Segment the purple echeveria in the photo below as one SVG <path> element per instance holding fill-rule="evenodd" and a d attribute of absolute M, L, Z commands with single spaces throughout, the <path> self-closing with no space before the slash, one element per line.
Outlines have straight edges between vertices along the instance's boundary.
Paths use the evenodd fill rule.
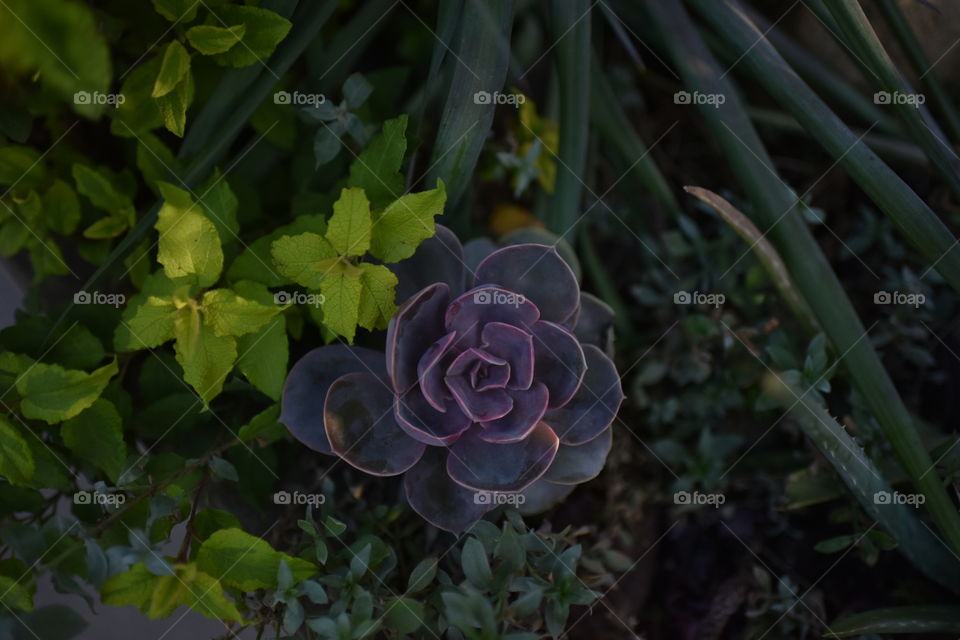
<path fill-rule="evenodd" d="M 383 476 L 404 474 L 406 495 L 412 507 L 432 524 L 450 531 L 462 531 L 499 502 L 515 502 L 525 514 L 540 511 L 565 498 L 575 486 L 598 475 L 611 448 L 611 426 L 623 398 L 619 376 L 607 353 L 613 316 L 609 308 L 590 294 L 581 294 L 576 276 L 552 246 L 524 243 L 493 250 L 468 247 L 473 258 L 485 253 L 471 275 L 466 272 L 463 249 L 453 233 L 439 225 L 435 236 L 422 244 L 412 258 L 392 266 L 399 278 L 398 298 L 406 300 L 388 325 L 386 355 L 366 348 L 335 345 L 313 349 L 292 368 L 284 389 L 281 419 L 295 437 L 312 449 L 337 456 L 364 472 Z"/>

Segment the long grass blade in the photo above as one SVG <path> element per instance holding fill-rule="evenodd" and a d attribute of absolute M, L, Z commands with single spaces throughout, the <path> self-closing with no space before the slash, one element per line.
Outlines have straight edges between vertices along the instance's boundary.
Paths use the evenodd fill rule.
<path fill-rule="evenodd" d="M 723 149 L 733 171 L 753 204 L 758 227 L 766 230 L 802 294 L 831 342 L 843 358 L 847 371 L 875 415 L 893 449 L 915 484 L 926 496 L 926 506 L 953 549 L 960 552 L 960 516 L 932 469 L 932 462 L 917 432 L 911 416 L 867 337 L 867 333 L 833 270 L 796 207 L 800 201 L 777 174 L 771 159 L 747 115 L 739 96 L 716 63 L 682 5 L 646 0 L 645 7 L 660 29 L 674 36 L 666 41 L 670 55 L 689 89 L 703 93 L 724 95 L 726 100 L 716 108 L 706 104 L 700 105 L 700 111 Z M 752 41 L 759 49 L 764 43 L 760 34 L 754 33 Z M 778 66 L 782 75 L 793 74 L 781 59 Z M 716 5 L 711 2 L 700 8 L 705 14 Z M 743 12 L 737 12 L 738 19 L 747 20 Z"/>

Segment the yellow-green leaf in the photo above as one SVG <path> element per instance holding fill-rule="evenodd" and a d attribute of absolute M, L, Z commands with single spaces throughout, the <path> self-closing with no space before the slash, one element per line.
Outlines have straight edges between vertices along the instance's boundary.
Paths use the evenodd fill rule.
<path fill-rule="evenodd" d="M 203 55 L 212 55 L 226 52 L 240 41 L 245 34 L 246 28 L 243 23 L 229 27 L 222 27 L 210 25 L 197 25 L 187 30 L 186 36 L 191 45 Z"/>
<path fill-rule="evenodd" d="M 238 337 L 258 330 L 266 324 L 280 311 L 281 307 L 275 304 L 265 304 L 239 296 L 233 291 L 229 289 L 214 289 L 206 292 L 203 297 L 202 306 L 204 320 L 213 330 L 217 336 L 224 336 L 228 335 Z"/>
<path fill-rule="evenodd" d="M 43 420 L 51 424 L 70 419 L 92 405 L 102 392 L 112 377 L 118 373 L 117 363 L 115 359 L 109 364 L 90 373 L 76 370 L 69 370 L 57 365 L 37 363 L 18 379 L 15 387 L 22 398 L 21 410 L 27 418 Z"/>
<path fill-rule="evenodd" d="M 362 287 L 361 278 L 362 270 L 352 265 L 338 261 L 330 268 L 328 274 L 322 279 L 320 290 L 324 296 L 323 309 L 324 324 L 331 330 L 344 337 L 352 344 L 358 322 L 359 309 Z"/>
<path fill-rule="evenodd" d="M 157 260 L 164 266 L 164 271 L 170 279 L 191 275 L 200 287 L 210 286 L 217 281 L 223 266 L 223 254 L 219 237 L 215 225 L 201 211 L 200 206 L 194 203 L 188 192 L 162 181 L 158 185 L 165 202 L 159 212 L 156 227 L 160 234 Z"/>
<path fill-rule="evenodd" d="M 370 330 L 385 329 L 398 308 L 395 303 L 396 289 L 398 282 L 397 276 L 385 266 L 368 263 L 362 263 L 358 265 L 362 271 L 361 276 L 362 289 L 359 308 L 358 325 Z"/>
<path fill-rule="evenodd" d="M 0 475 L 12 484 L 28 487 L 35 471 L 34 460 L 30 448 L 19 428 L 14 425 L 4 417 L 0 415 Z"/>
<path fill-rule="evenodd" d="M 438 181 L 438 187 L 432 190 L 404 195 L 387 206 L 373 226 L 370 252 L 379 259 L 388 263 L 397 262 L 411 256 L 422 241 L 435 235 L 434 217 L 442 213 L 447 198 L 443 181 Z"/>
<path fill-rule="evenodd" d="M 174 90 L 190 71 L 190 55 L 184 46 L 177 40 L 172 40 L 165 49 L 159 72 L 156 78 L 152 92 L 152 97 L 157 98 L 167 95 Z"/>
<path fill-rule="evenodd" d="M 184 370 L 184 378 L 198 393 L 206 405 L 221 392 L 226 377 L 232 369 L 237 356 L 236 342 L 232 336 L 217 336 L 209 325 L 201 321 L 199 310 L 189 304 L 178 310 L 175 320 L 175 357 Z"/>
<path fill-rule="evenodd" d="M 292 236 L 283 236 L 272 242 L 271 253 L 275 264 L 280 274 L 307 288 L 318 289 L 326 274 L 326 270 L 319 267 L 321 262 L 337 257 L 336 249 L 321 235 L 311 232 L 307 232 Z"/>
<path fill-rule="evenodd" d="M 352 256 L 360 256 L 366 253 L 369 248 L 372 224 L 370 210 L 370 204 L 362 188 L 342 188 L 340 198 L 333 204 L 333 214 L 328 223 L 326 238 L 337 252 L 341 255 Z"/>
<path fill-rule="evenodd" d="M 126 457 L 126 447 L 124 443 L 121 417 L 114 404 L 100 397 L 87 409 L 64 423 L 61 428 L 61 434 L 67 447 L 80 458 L 89 462 L 107 474 L 111 481 L 115 483 L 123 468 Z"/>

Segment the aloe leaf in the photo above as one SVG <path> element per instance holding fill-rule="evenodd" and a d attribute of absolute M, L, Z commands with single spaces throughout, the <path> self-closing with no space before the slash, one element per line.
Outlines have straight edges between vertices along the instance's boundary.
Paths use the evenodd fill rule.
<path fill-rule="evenodd" d="M 876 499 L 878 494 L 894 495 L 894 491 L 859 445 L 830 415 L 813 394 L 809 394 L 775 374 L 766 375 L 763 382 L 764 390 L 799 422 L 805 433 L 830 463 L 867 514 L 879 523 L 898 543 L 897 549 L 924 574 L 956 593 L 960 593 L 960 560 L 922 522 L 911 506 Z"/>
<path fill-rule="evenodd" d="M 944 135 L 925 106 L 897 99 L 898 95 L 903 97 L 912 96 L 915 101 L 919 96 L 894 65 L 857 0 L 826 0 L 826 5 L 848 42 L 854 44 L 869 72 L 868 79 L 874 81 L 878 89 L 890 96 L 890 103 L 902 120 L 909 134 L 925 151 L 934 165 L 956 194 L 960 195 L 960 160 L 944 140 Z"/>
<path fill-rule="evenodd" d="M 943 118 L 953 140 L 960 140 L 960 116 L 952 101 L 948 96 L 938 76 L 934 71 L 920 43 L 907 22 L 899 6 L 892 0 L 877 0 L 877 5 L 882 12 L 914 68 Z"/>
<path fill-rule="evenodd" d="M 856 614 L 839 620 L 829 625 L 828 632 L 823 635 L 827 638 L 842 638 L 872 634 L 889 634 L 954 633 L 960 632 L 960 607 L 944 605 L 925 605 L 884 608 Z"/>
<path fill-rule="evenodd" d="M 552 0 L 550 6 L 551 26 L 556 50 L 559 87 L 559 147 L 557 156 L 558 164 L 554 191 L 550 198 L 546 218 L 547 227 L 558 234 L 574 233 L 580 216 L 584 174 L 588 142 L 591 83 L 590 62 L 591 58 L 590 37 L 592 4 L 587 0 Z"/>
<path fill-rule="evenodd" d="M 796 284 L 834 347 L 843 354 L 847 371 L 879 422 L 894 451 L 916 485 L 926 496 L 926 506 L 953 549 L 960 552 L 960 515 L 934 473 L 928 473 L 933 464 L 917 432 L 911 416 L 871 344 L 866 331 L 833 270 L 796 207 L 800 200 L 777 175 L 773 162 L 748 117 L 739 96 L 716 63 L 682 5 L 645 0 L 648 13 L 663 32 L 673 34 L 666 42 L 671 57 L 689 89 L 709 94 L 722 94 L 727 98 L 720 106 L 700 105 L 700 111 L 723 149 L 731 168 L 753 204 L 758 228 L 766 230 Z M 747 19 L 726 4 L 705 3 L 701 10 L 706 13 L 723 4 L 737 19 L 725 18 L 732 23 Z M 791 76 L 803 84 L 778 56 L 777 71 L 781 76 Z M 769 45 L 755 32 L 751 44 L 768 54 Z M 801 99 L 801 105 L 811 102 Z M 743 58 L 746 63 L 753 55 Z"/>
<path fill-rule="evenodd" d="M 744 54 L 739 66 L 745 66 L 760 84 L 807 129 L 808 133 L 835 158 L 881 210 L 894 221 L 904 234 L 956 290 L 960 291 L 960 250 L 952 234 L 920 197 L 865 144 L 853 134 L 829 108 L 797 75 L 749 20 L 739 4 L 733 0 L 688 0 L 722 37 Z"/>
<path fill-rule="evenodd" d="M 797 289 L 779 254 L 773 246 L 749 219 L 748 217 L 719 195 L 709 190 L 694 186 L 685 186 L 684 190 L 711 207 L 720 215 L 749 246 L 763 266 L 787 304 L 809 332 L 818 334 L 819 326 L 809 307 Z"/>
<path fill-rule="evenodd" d="M 441 118 L 426 185 L 433 186 L 441 179 L 446 184 L 449 208 L 454 208 L 466 192 L 484 142 L 490 129 L 494 114 L 493 94 L 502 90 L 510 57 L 510 34 L 513 21 L 512 0 L 470 0 L 463 8 L 455 55 L 447 62 L 456 66 Z"/>

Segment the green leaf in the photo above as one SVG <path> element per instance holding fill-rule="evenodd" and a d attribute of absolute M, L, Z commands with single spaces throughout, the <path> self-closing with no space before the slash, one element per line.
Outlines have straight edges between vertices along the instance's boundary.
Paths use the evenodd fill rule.
<path fill-rule="evenodd" d="M 396 275 L 383 265 L 377 265 L 369 263 L 360 263 L 362 289 L 358 314 L 358 324 L 368 330 L 385 329 L 397 310 L 395 300 L 398 281 Z"/>
<path fill-rule="evenodd" d="M 206 292 L 203 297 L 202 308 L 205 323 L 209 325 L 217 336 L 231 336 L 238 337 L 258 330 L 265 325 L 280 311 L 281 307 L 274 304 L 265 304 L 239 296 L 233 291 L 229 289 L 214 289 Z"/>
<path fill-rule="evenodd" d="M 424 616 L 424 608 L 423 604 L 411 598 L 403 597 L 397 597 L 388 599 L 385 605 L 385 614 L 384 619 L 386 626 L 401 635 L 409 634 L 415 631 L 421 626 Z"/>
<path fill-rule="evenodd" d="M 482 543 L 476 537 L 469 537 L 464 544 L 461 554 L 461 562 L 464 575 L 471 584 L 479 589 L 487 589 L 492 583 L 492 572 Z"/>
<path fill-rule="evenodd" d="M 215 55 L 214 59 L 217 63 L 225 66 L 242 67 L 251 65 L 259 62 L 263 63 L 270 57 L 277 45 L 287 34 L 292 26 L 291 22 L 279 15 L 266 9 L 249 6 L 226 5 L 216 8 L 217 22 L 223 25 L 242 25 L 245 29 L 239 45 L 231 47 L 228 51 Z"/>
<path fill-rule="evenodd" d="M 69 100 L 75 92 L 107 92 L 112 75 L 109 51 L 105 39 L 98 28 L 98 19 L 86 3 L 70 0 L 5 0 L 0 6 L 0 64 L 6 72 L 35 73 L 42 83 Z M 103 106 L 76 101 L 76 110 L 91 117 L 101 113 Z"/>
<path fill-rule="evenodd" d="M 209 25 L 197 25 L 187 30 L 186 36 L 190 44 L 203 55 L 212 55 L 226 52 L 239 42 L 245 34 L 246 28 L 244 23 L 230 27 L 221 27 Z"/>
<path fill-rule="evenodd" d="M 39 187 L 46 173 L 44 165 L 39 153 L 31 147 L 16 145 L 8 145 L 0 148 L 0 185 L 9 186 L 16 185 L 18 189 L 28 190 Z"/>
<path fill-rule="evenodd" d="M 110 214 L 126 218 L 132 218 L 134 214 L 134 207 L 130 197 L 116 189 L 111 178 L 102 172 L 82 164 L 76 163 L 72 167 L 72 173 L 78 192 L 86 196 L 94 206 Z"/>
<path fill-rule="evenodd" d="M 167 45 L 162 59 L 161 66 L 152 91 L 152 97 L 159 98 L 168 94 L 176 88 L 190 71 L 190 54 L 178 40 L 173 40 Z"/>
<path fill-rule="evenodd" d="M 117 105 L 110 128 L 112 134 L 122 137 L 132 137 L 143 134 L 163 125 L 163 121 L 157 99 L 152 97 L 153 87 L 162 61 L 159 56 L 154 56 L 149 61 L 134 68 L 124 79 L 120 92 L 124 97 L 123 103 Z"/>
<path fill-rule="evenodd" d="M 153 6 L 158 13 L 168 20 L 177 23 L 188 23 L 195 19 L 197 7 L 201 4 L 196 0 L 153 0 Z"/>
<path fill-rule="evenodd" d="M 131 605 L 145 612 L 147 608 L 160 577 L 151 573 L 143 562 L 132 565 L 129 569 L 110 578 L 101 587 L 101 598 L 104 604 L 116 607 Z"/>
<path fill-rule="evenodd" d="M 23 399 L 21 407 L 24 416 L 33 419 L 40 419 L 52 424 L 72 418 L 94 403 L 113 376 L 119 372 L 115 361 L 90 373 L 82 371 L 65 369 L 57 365 L 37 363 L 16 382 L 16 389 Z"/>
<path fill-rule="evenodd" d="M 33 608 L 32 596 L 29 590 L 23 585 L 18 583 L 14 578 L 0 574 L 0 602 L 6 607 L 12 609 L 18 609 L 22 611 L 31 611 Z"/>
<path fill-rule="evenodd" d="M 199 209 L 193 202 L 189 193 L 170 184 L 161 182 L 158 186 L 165 201 L 159 212 L 156 228 L 160 233 L 157 261 L 164 265 L 164 270 L 169 278 L 194 276 L 198 285 L 202 287 L 210 286 L 217 281 L 223 266 L 223 256 L 220 240 L 215 226 Z"/>
<path fill-rule="evenodd" d="M 122 234 L 129 226 L 128 220 L 122 216 L 110 215 L 98 220 L 85 229 L 83 233 L 84 237 L 90 239 L 108 239 L 116 237 Z"/>
<path fill-rule="evenodd" d="M 355 266 L 341 262 L 336 262 L 330 267 L 329 271 L 320 284 L 320 290 L 324 297 L 323 310 L 323 322 L 329 329 L 346 338 L 352 344 L 358 322 L 360 301 L 362 289 L 361 275 L 363 271 Z"/>
<path fill-rule="evenodd" d="M 336 250 L 324 237 L 312 232 L 307 232 L 292 236 L 283 236 L 273 242 L 271 246 L 271 255 L 279 273 L 299 284 L 311 289 L 319 289 L 322 282 L 326 276 L 326 269 L 318 268 L 321 263 L 337 256 Z"/>
<path fill-rule="evenodd" d="M 290 280 L 275 271 L 271 256 L 271 248 L 274 241 L 285 235 L 294 235 L 305 232 L 311 232 L 322 236 L 326 231 L 326 223 L 323 215 L 301 215 L 288 225 L 280 227 L 269 234 L 262 236 L 249 245 L 236 259 L 231 265 L 228 271 L 228 277 L 231 281 L 244 280 L 251 280 L 273 287 L 288 283 Z"/>
<path fill-rule="evenodd" d="M 122 321 L 115 329 L 114 344 L 117 351 L 132 351 L 148 348 L 152 349 L 174 338 L 174 323 L 177 311 L 172 299 L 151 296 L 138 304 L 127 306 L 122 315 Z"/>
<path fill-rule="evenodd" d="M 181 138 L 184 134 L 186 123 L 186 112 L 194 99 L 194 82 L 192 74 L 188 69 L 183 79 L 176 85 L 174 89 L 160 97 L 155 98 L 156 106 L 159 111 L 163 125 L 171 132 Z"/>
<path fill-rule="evenodd" d="M 390 204 L 375 222 L 373 227 L 370 252 L 377 258 L 388 263 L 397 262 L 411 256 L 422 241 L 435 235 L 434 216 L 442 214 L 446 198 L 444 183 L 438 180 L 438 187 L 432 190 L 404 195 Z"/>
<path fill-rule="evenodd" d="M 247 591 L 276 588 L 278 567 L 281 560 L 285 561 L 293 574 L 295 584 L 310 577 L 318 571 L 313 564 L 305 560 L 287 555 L 275 550 L 266 541 L 235 528 L 218 530 L 205 540 L 198 551 L 196 560 L 199 568 L 220 580 L 223 584 Z"/>
<path fill-rule="evenodd" d="M 279 315 L 258 332 L 246 334 L 238 339 L 238 349 L 239 357 L 236 365 L 241 372 L 255 387 L 274 400 L 280 400 L 284 382 L 286 378 L 289 355 L 289 348 L 285 316 Z"/>
<path fill-rule="evenodd" d="M 402 115 L 394 119 L 384 122 L 381 134 L 367 147 L 351 165 L 348 183 L 349 186 L 362 188 L 370 200 L 374 209 L 381 209 L 404 192 L 404 178 L 400 170 L 407 144 L 405 134 L 407 123 L 407 115 Z"/>
<path fill-rule="evenodd" d="M 270 442 L 274 441 L 282 437 L 286 434 L 286 428 L 278 422 L 280 409 L 280 404 L 275 404 L 253 417 L 250 422 L 240 428 L 237 438 L 242 442 L 250 442 L 258 438 L 262 438 Z"/>
<path fill-rule="evenodd" d="M 222 245 L 237 239 L 239 231 L 239 225 L 237 219 L 237 213 L 239 206 L 238 200 L 225 178 L 216 169 L 207 182 L 198 187 L 199 202 L 204 212 L 217 228 Z"/>
<path fill-rule="evenodd" d="M 333 204 L 333 214 L 328 222 L 326 238 L 337 252 L 341 255 L 350 256 L 360 256 L 366 253 L 369 248 L 372 224 L 370 212 L 370 204 L 365 195 L 362 188 L 342 188 L 340 198 Z"/>
<path fill-rule="evenodd" d="M 123 438 L 122 421 L 119 413 L 113 404 L 105 399 L 99 398 L 87 409 L 64 423 L 61 428 L 61 435 L 67 447 L 78 457 L 89 462 L 107 474 L 111 481 L 116 483 L 126 459 L 126 448 Z"/>
<path fill-rule="evenodd" d="M 201 320 L 199 310 L 188 305 L 178 310 L 174 324 L 176 358 L 184 370 L 184 378 L 196 391 L 206 405 L 221 392 L 226 377 L 232 369 L 237 357 L 236 340 L 230 336 L 217 336 L 209 325 Z"/>
<path fill-rule="evenodd" d="M 886 634 L 921 634 L 925 633 L 954 634 L 960 632 L 960 607 L 945 605 L 920 605 L 885 608 L 852 615 L 832 623 L 823 637 L 834 638 Z"/>
<path fill-rule="evenodd" d="M 423 590 L 432 582 L 437 573 L 438 563 L 436 558 L 425 558 L 418 563 L 411 572 L 408 580 L 407 593 L 412 594 Z"/>
<path fill-rule="evenodd" d="M 49 230 L 67 236 L 75 231 L 81 216 L 79 201 L 76 193 L 70 185 L 62 180 L 56 179 L 42 197 L 42 208 L 44 216 L 44 222 Z"/>
<path fill-rule="evenodd" d="M 35 470 L 35 463 L 29 446 L 17 427 L 11 423 L 4 417 L 0 415 L 0 474 L 12 484 L 22 486 L 29 486 Z"/>

